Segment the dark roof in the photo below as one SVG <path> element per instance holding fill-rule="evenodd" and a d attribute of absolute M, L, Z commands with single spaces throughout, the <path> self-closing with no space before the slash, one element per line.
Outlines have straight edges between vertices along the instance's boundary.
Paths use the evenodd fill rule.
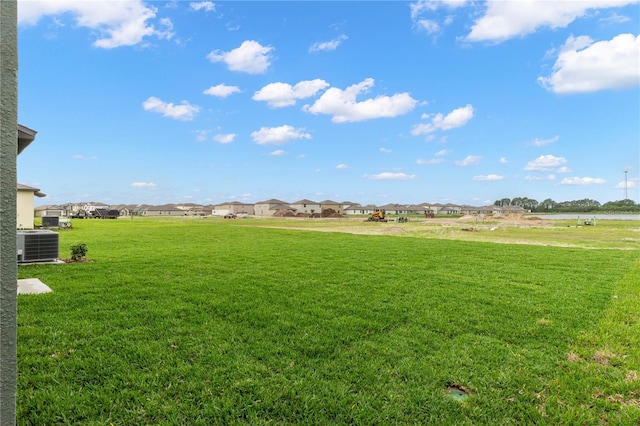
<path fill-rule="evenodd" d="M 17 190 L 33 191 L 34 192 L 34 196 L 40 197 L 44 197 L 47 195 L 45 194 L 40 192 L 40 189 L 28 186 L 23 184 L 17 183 Z"/>
<path fill-rule="evenodd" d="M 292 205 L 301 204 L 320 204 L 316 202 L 311 200 L 306 199 L 302 199 L 295 202 L 291 203 Z"/>
<path fill-rule="evenodd" d="M 18 124 L 18 149 L 17 153 L 20 154 L 30 143 L 34 141 L 35 137 L 36 137 L 37 131 L 34 130 L 22 125 Z"/>
<path fill-rule="evenodd" d="M 255 203 L 257 204 L 289 204 L 284 201 L 283 201 L 276 199 L 272 199 L 268 200 Z"/>
<path fill-rule="evenodd" d="M 146 210 L 149 211 L 173 211 L 184 212 L 184 211 L 178 208 L 173 204 L 165 204 L 167 205 L 152 206 L 147 208 Z"/>

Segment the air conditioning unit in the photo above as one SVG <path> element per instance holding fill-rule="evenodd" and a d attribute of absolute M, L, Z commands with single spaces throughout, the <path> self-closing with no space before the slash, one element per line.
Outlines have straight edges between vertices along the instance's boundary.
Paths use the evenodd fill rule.
<path fill-rule="evenodd" d="M 48 228 L 51 227 L 59 227 L 60 218 L 56 216 L 43 216 L 42 219 L 42 227 Z"/>
<path fill-rule="evenodd" d="M 59 253 L 59 234 L 49 230 L 28 230 L 17 232 L 17 263 L 54 261 L 58 259 Z"/>

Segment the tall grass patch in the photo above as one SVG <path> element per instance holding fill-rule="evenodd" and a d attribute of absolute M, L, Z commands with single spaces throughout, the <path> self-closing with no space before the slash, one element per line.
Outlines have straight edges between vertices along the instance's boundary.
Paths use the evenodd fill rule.
<path fill-rule="evenodd" d="M 261 228 L 208 220 L 180 221 L 75 221 L 73 230 L 61 231 L 61 253 L 73 244 L 86 243 L 91 263 L 19 267 L 20 277 L 38 277 L 55 291 L 51 294 L 19 297 L 19 368 L 18 421 L 23 424 L 297 424 L 315 424 L 538 423 L 564 421 L 600 421 L 602 417 L 637 419 L 638 413 L 633 405 L 594 405 L 585 413 L 577 408 L 594 397 L 593 387 L 581 385 L 589 370 L 575 369 L 567 376 L 567 357 L 589 333 L 597 333 L 621 284 L 637 294 L 637 284 L 626 284 L 638 258 L 637 252 L 516 245 Z M 446 393 L 452 383 L 468 391 L 468 399 L 458 402 Z M 540 400 L 555 391 L 566 405 L 552 410 Z M 576 385 L 558 389 L 557 378 L 565 376 Z"/>

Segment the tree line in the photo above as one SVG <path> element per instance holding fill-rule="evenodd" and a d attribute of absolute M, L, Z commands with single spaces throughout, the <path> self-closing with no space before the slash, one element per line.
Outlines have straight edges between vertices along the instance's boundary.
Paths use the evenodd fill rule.
<path fill-rule="evenodd" d="M 578 200 L 557 202 L 549 198 L 539 202 L 537 200 L 524 197 L 517 197 L 512 199 L 508 198 L 503 198 L 494 202 L 494 205 L 501 207 L 519 206 L 532 212 L 551 212 L 555 213 L 572 212 L 600 212 L 604 213 L 609 212 L 640 212 L 640 203 L 636 203 L 630 199 L 611 201 L 602 204 L 596 200 L 590 199 L 582 199 Z"/>

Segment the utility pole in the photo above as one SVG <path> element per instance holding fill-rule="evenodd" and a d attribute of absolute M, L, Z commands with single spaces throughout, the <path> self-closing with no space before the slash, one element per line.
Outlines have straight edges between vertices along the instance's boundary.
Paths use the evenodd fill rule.
<path fill-rule="evenodd" d="M 625 200 L 629 199 L 628 198 L 628 194 L 627 190 L 628 190 L 627 182 L 627 178 L 628 170 L 626 169 L 624 170 L 625 180 Z"/>
<path fill-rule="evenodd" d="M 16 158 L 18 149 L 17 100 L 18 95 L 17 86 L 18 61 L 17 46 L 17 0 L 0 0 L 0 425 L 12 426 L 16 424 L 17 360 L 17 270 L 16 247 L 16 199 L 17 187 Z"/>

